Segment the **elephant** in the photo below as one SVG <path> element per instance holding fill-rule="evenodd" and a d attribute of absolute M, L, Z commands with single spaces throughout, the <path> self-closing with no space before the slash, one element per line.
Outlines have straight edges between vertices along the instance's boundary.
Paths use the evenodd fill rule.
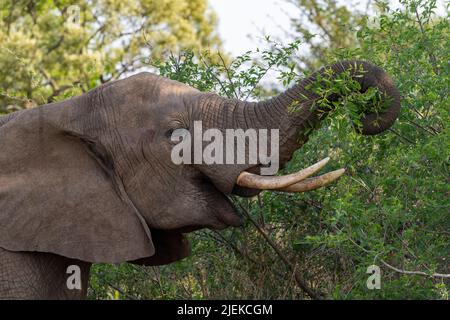
<path fill-rule="evenodd" d="M 308 191 L 325 185 L 342 175 L 343 169 L 314 178 L 309 177 L 325 165 L 327 158 L 297 173 L 281 176 L 260 174 L 264 164 L 239 163 L 223 164 L 212 163 L 174 164 L 171 153 L 175 144 L 172 138 L 176 130 L 191 132 L 194 121 L 202 121 L 204 128 L 229 129 L 277 129 L 279 133 L 279 166 L 283 168 L 296 150 L 306 143 L 310 134 L 333 109 L 316 104 L 321 97 L 310 85 L 331 71 L 334 78 L 347 71 L 360 85 L 360 92 L 376 87 L 388 107 L 379 112 L 368 112 L 361 116 L 361 125 L 354 128 L 363 135 L 373 135 L 385 131 L 396 121 L 400 111 L 400 94 L 391 77 L 381 68 L 367 61 L 351 60 L 335 63 L 318 70 L 277 96 L 257 102 L 225 98 L 213 93 L 207 93 L 152 73 L 145 72 L 103 84 L 84 94 L 65 100 L 11 113 L 0 118 L 0 299 L 85 299 L 91 264 L 128 262 L 146 266 L 170 264 L 190 255 L 190 245 L 185 234 L 204 228 L 219 230 L 242 225 L 243 220 L 228 196 L 254 197 L 263 190 L 294 192 Z M 82 284 L 76 289 L 67 286 L 69 266 L 78 266 Z M 331 102 L 340 100 L 342 95 L 334 93 L 326 97 Z M 295 113 L 289 109 L 294 103 L 297 107 Z"/>

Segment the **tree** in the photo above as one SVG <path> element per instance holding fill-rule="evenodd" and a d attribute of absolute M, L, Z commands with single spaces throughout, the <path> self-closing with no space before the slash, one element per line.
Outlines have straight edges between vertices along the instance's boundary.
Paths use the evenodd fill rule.
<path fill-rule="evenodd" d="M 216 17 L 207 7 L 207 0 L 179 0 L 175 1 L 161 0 L 116 0 L 112 1 L 102 0 L 44 0 L 40 1 L 22 0 L 0 0 L 0 111 L 9 105 L 9 109 L 20 109 L 61 99 L 84 92 L 100 84 L 119 77 L 126 73 L 135 71 L 143 67 L 143 59 L 162 57 L 168 52 L 188 48 L 218 47 L 221 42 L 214 31 Z"/>
<path fill-rule="evenodd" d="M 302 41 L 309 48 L 309 54 L 300 56 L 298 60 L 301 71 L 304 66 L 306 70 L 315 69 L 323 65 L 327 62 L 327 55 L 334 50 L 340 48 L 347 48 L 357 46 L 358 42 L 356 35 L 356 31 L 363 26 L 368 17 L 368 6 L 364 12 L 355 8 L 355 1 L 348 1 L 344 3 L 336 0 L 285 0 L 298 8 L 298 13 L 291 18 L 293 30 L 291 36 Z"/>

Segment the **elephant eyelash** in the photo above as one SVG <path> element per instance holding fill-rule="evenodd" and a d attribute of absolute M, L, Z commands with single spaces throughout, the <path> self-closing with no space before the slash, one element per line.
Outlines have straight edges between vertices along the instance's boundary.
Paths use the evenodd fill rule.
<path fill-rule="evenodd" d="M 188 126 L 184 123 L 184 121 L 178 119 L 174 119 L 174 120 L 170 122 L 168 126 L 170 128 L 164 133 L 165 137 L 169 139 L 171 138 L 174 131 L 180 129 L 182 129 L 189 130 Z M 180 114 L 179 116 L 181 116 Z"/>

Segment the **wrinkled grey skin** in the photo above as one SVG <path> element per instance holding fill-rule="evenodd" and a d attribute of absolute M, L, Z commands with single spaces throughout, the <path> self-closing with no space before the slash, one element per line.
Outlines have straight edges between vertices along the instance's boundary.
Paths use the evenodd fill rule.
<path fill-rule="evenodd" d="M 125 79 L 109 83 L 81 96 L 65 101 L 11 114 L 0 119 L 0 298 L 64 299 L 85 297 L 90 263 L 114 263 L 127 261 L 145 265 L 157 265 L 169 263 L 186 257 L 189 253 L 189 244 L 182 234 L 202 228 L 220 229 L 241 224 L 241 219 L 226 195 L 253 196 L 261 191 L 236 186 L 235 180 L 242 171 L 259 172 L 259 165 L 174 165 L 170 156 L 174 143 L 170 139 L 172 131 L 181 127 L 192 131 L 193 121 L 202 120 L 204 128 L 280 129 L 280 162 L 282 166 L 291 159 L 293 152 L 306 142 L 311 128 L 315 128 L 330 110 L 310 109 L 318 96 L 305 87 L 317 78 L 317 73 L 275 98 L 257 103 L 225 99 L 214 94 L 205 94 L 187 86 L 149 73 L 142 73 Z M 361 134 L 376 134 L 389 128 L 398 116 L 400 105 L 399 93 L 386 73 L 374 65 L 364 62 L 343 62 L 332 66 L 336 74 L 349 69 L 357 76 L 360 64 L 366 71 L 362 77 L 354 77 L 362 84 L 362 91 L 372 86 L 377 87 L 390 100 L 390 107 L 384 114 L 363 116 Z M 82 267 L 83 291 L 68 290 L 65 284 L 67 267 L 70 263 Z M 300 110 L 294 114 L 288 111 L 294 101 L 300 102 Z M 330 101 L 341 97 L 329 96 Z"/>
<path fill-rule="evenodd" d="M 48 253 L 20 252 L 12 252 L 0 248 L 0 259 L 1 263 L 0 272 L 0 297 L 3 299 L 43 299 L 82 299 L 86 296 L 88 283 L 90 263 L 80 261 Z M 76 265 L 80 267 L 81 271 L 81 290 L 68 290 L 66 282 L 69 275 L 65 272 L 70 265 Z"/>

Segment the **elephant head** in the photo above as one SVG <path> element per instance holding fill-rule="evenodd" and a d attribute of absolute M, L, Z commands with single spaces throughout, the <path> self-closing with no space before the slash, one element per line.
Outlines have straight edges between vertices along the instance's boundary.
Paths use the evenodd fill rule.
<path fill-rule="evenodd" d="M 400 107 L 400 96 L 391 79 L 383 70 L 367 62 L 345 61 L 320 70 L 285 92 L 267 101 L 251 102 L 228 99 L 209 93 L 204 93 L 180 83 L 149 73 L 143 73 L 103 85 L 86 94 L 68 100 L 14 113 L 0 119 L 0 247 L 13 251 L 28 251 L 49 252 L 89 262 L 115 262 L 130 261 L 146 264 L 165 264 L 185 257 L 189 252 L 189 245 L 183 234 L 201 228 L 221 229 L 241 225 L 241 219 L 227 196 L 233 194 L 240 196 L 253 196 L 265 189 L 275 189 L 294 192 L 317 188 L 337 178 L 343 171 L 339 171 L 314 179 L 303 180 L 322 167 L 326 160 L 295 174 L 281 177 L 263 176 L 259 174 L 264 165 L 260 163 L 223 164 L 211 163 L 175 164 L 171 157 L 174 146 L 173 134 L 178 128 L 192 133 L 196 121 L 202 121 L 204 130 L 214 128 L 222 132 L 228 129 L 279 129 L 279 162 L 281 167 L 290 160 L 294 151 L 307 141 L 309 133 L 333 108 L 316 106 L 320 95 L 309 86 L 329 69 L 335 77 L 347 70 L 359 84 L 361 93 L 372 87 L 377 88 L 389 105 L 383 112 L 366 114 L 361 118 L 362 126 L 358 130 L 363 134 L 372 135 L 383 131 L 392 125 L 398 115 Z M 327 99 L 334 102 L 340 98 L 339 94 L 330 94 Z M 297 105 L 296 112 L 291 112 L 290 106 Z"/>

